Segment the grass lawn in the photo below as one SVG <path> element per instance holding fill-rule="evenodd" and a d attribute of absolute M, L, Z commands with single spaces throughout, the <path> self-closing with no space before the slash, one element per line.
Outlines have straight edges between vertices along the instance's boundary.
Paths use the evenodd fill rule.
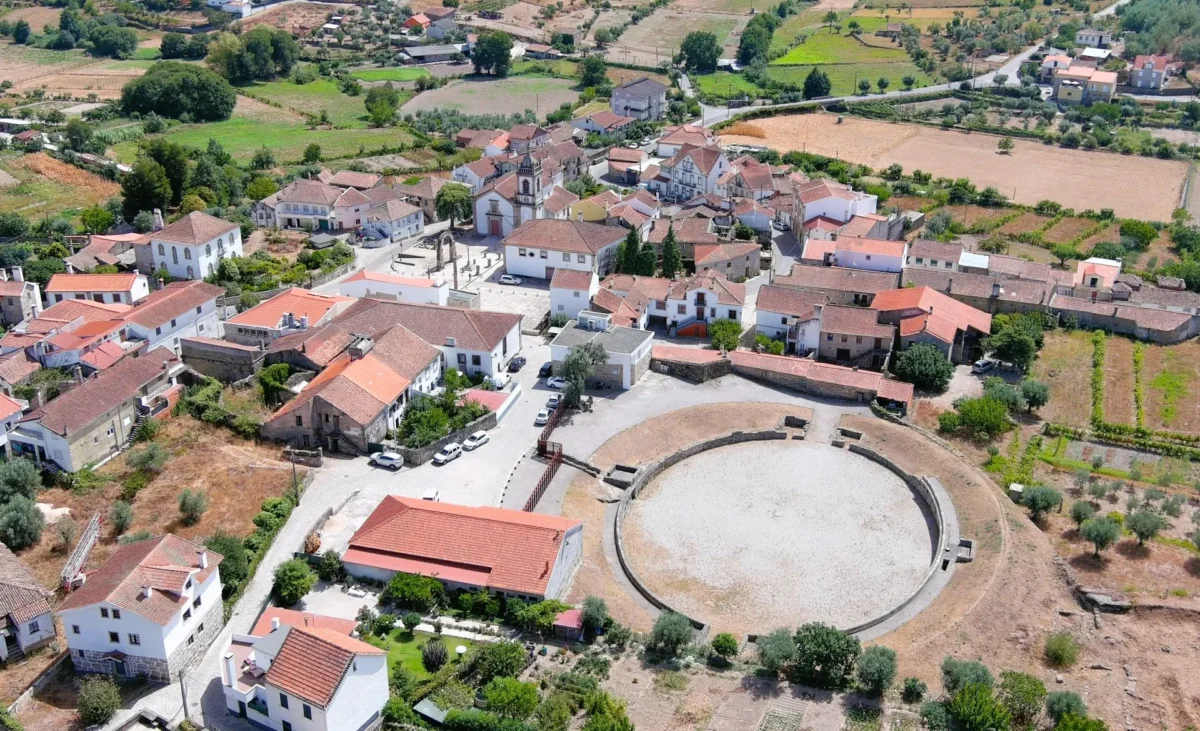
<path fill-rule="evenodd" d="M 400 664 L 415 677 L 419 679 L 430 676 L 422 664 L 421 649 L 428 641 L 439 641 L 435 635 L 423 632 L 410 633 L 402 627 L 398 627 L 385 638 L 369 637 L 365 640 L 374 646 L 387 650 L 389 668 Z M 459 644 L 469 649 L 474 646 L 475 642 L 463 638 L 443 636 L 440 640 L 445 644 L 450 658 L 455 658 L 455 649 Z"/>
<path fill-rule="evenodd" d="M 431 76 L 425 68 L 403 67 L 382 68 L 355 70 L 351 75 L 361 80 L 370 82 L 381 81 L 394 81 L 401 82 L 414 81 L 420 78 Z"/>
<path fill-rule="evenodd" d="M 905 75 L 911 75 L 917 80 L 914 88 L 930 85 L 935 82 L 910 63 L 868 63 L 823 65 L 819 67 L 830 77 L 833 96 L 843 96 L 857 93 L 856 80 L 863 78 L 870 79 L 873 92 L 877 91 L 876 82 L 880 77 L 887 77 L 891 83 L 887 91 L 903 89 L 901 81 Z M 814 66 L 790 66 L 782 67 L 770 66 L 768 72 L 770 77 L 779 81 L 790 81 L 802 87 L 805 78 Z"/>
<path fill-rule="evenodd" d="M 138 48 L 135 52 L 132 58 L 136 60 L 157 60 L 161 58 L 161 50 L 158 48 Z"/>
<path fill-rule="evenodd" d="M 133 69 L 148 69 L 156 64 L 158 61 L 141 59 L 130 59 L 128 60 L 113 60 L 104 64 L 101 68 L 106 71 L 119 71 Z M 153 50 L 157 51 L 157 49 L 138 49 L 141 50 Z"/>
<path fill-rule="evenodd" d="M 536 74 L 540 72 L 544 73 L 543 69 L 549 69 L 551 75 L 563 78 L 578 78 L 578 65 L 575 61 L 561 60 L 552 60 L 524 59 L 513 62 L 510 69 L 510 75 Z"/>
<path fill-rule="evenodd" d="M 824 11 L 812 10 L 805 10 L 789 17 L 784 23 L 777 28 L 773 35 L 770 51 L 785 50 L 794 44 L 796 35 L 805 30 L 809 30 L 821 27 Z"/>
<path fill-rule="evenodd" d="M 727 98 L 740 95 L 744 93 L 755 96 L 761 92 L 761 88 L 740 74 L 722 71 L 711 74 L 690 76 L 691 81 L 701 91 L 706 94 Z"/>
<path fill-rule="evenodd" d="M 882 48 L 867 46 L 848 36 L 825 33 L 818 33 L 809 37 L 806 42 L 790 50 L 787 54 L 771 63 L 771 65 L 800 65 L 874 63 L 903 62 L 909 58 L 902 49 Z"/>
<path fill-rule="evenodd" d="M 607 101 L 597 100 L 581 106 L 575 110 L 572 114 L 575 118 L 586 116 L 601 111 L 607 110 L 611 107 Z"/>
<path fill-rule="evenodd" d="M 282 105 L 301 114 L 318 112 L 324 108 L 334 126 L 363 128 L 367 127 L 367 116 L 364 101 L 365 95 L 350 97 L 342 93 L 337 82 L 322 78 L 302 86 L 289 81 L 257 82 L 241 89 L 246 92 Z"/>
<path fill-rule="evenodd" d="M 1125 127 L 1120 127 L 1115 130 L 1116 141 L 1118 145 L 1122 143 L 1128 143 L 1138 150 L 1145 143 L 1151 141 L 1152 135 L 1148 130 Z"/>

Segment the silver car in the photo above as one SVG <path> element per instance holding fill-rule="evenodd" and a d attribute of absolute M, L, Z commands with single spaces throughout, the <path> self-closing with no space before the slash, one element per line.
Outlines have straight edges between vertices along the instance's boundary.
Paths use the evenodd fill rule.
<path fill-rule="evenodd" d="M 455 442 L 451 442 L 443 447 L 433 458 L 434 463 L 439 465 L 444 464 L 457 458 L 462 455 L 462 446 Z"/>
<path fill-rule="evenodd" d="M 402 456 L 396 453 L 390 452 L 381 452 L 370 455 L 369 464 L 373 466 L 386 468 L 392 471 L 398 471 L 402 467 L 404 460 Z"/>

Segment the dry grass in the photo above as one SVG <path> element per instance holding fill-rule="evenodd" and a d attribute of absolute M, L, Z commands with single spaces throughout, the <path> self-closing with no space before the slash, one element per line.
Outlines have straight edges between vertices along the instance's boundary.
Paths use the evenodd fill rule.
<path fill-rule="evenodd" d="M 1051 219 L 1031 212 L 1025 212 L 1016 218 L 1006 223 L 998 229 L 998 233 L 1010 236 L 1015 236 L 1037 230 L 1047 223 Z"/>
<path fill-rule="evenodd" d="M 1092 346 L 1089 334 L 1083 331 L 1069 332 L 1057 330 L 1046 333 L 1044 347 L 1033 367 L 1033 377 L 1048 383 L 1050 387 L 1050 402 L 1040 410 L 1040 415 L 1044 420 L 1083 428 L 1090 423 L 1091 400 L 1090 389 Z"/>
<path fill-rule="evenodd" d="M 1200 434 L 1200 344 L 1194 339 L 1180 344 L 1169 346 L 1146 345 L 1143 376 L 1146 398 L 1146 425 L 1152 428 L 1161 428 Z"/>
<path fill-rule="evenodd" d="M 105 199 L 120 194 L 120 185 L 90 172 L 55 159 L 44 153 L 36 153 L 23 156 L 13 161 L 11 166 L 29 170 L 54 182 L 85 189 L 89 194 L 97 199 Z"/>
<path fill-rule="evenodd" d="M 1080 250 L 1086 252 L 1091 250 L 1096 244 L 1104 242 L 1119 242 L 1120 238 L 1119 233 L 1119 224 L 1114 224 L 1083 240 L 1080 245 Z"/>
<path fill-rule="evenodd" d="M 1122 337 L 1110 337 L 1106 342 L 1104 371 L 1105 377 L 1104 410 L 1106 420 L 1117 423 L 1135 425 L 1134 383 L 1132 366 L 1133 360 L 1133 341 Z"/>
<path fill-rule="evenodd" d="M 759 127 L 753 124 L 745 122 L 737 122 L 726 129 L 727 134 L 749 137 L 766 138 L 766 133 Z"/>
<path fill-rule="evenodd" d="M 1096 221 L 1087 218 L 1069 217 L 1062 219 L 1043 234 L 1044 240 L 1052 244 L 1067 243 L 1096 227 Z"/>
<path fill-rule="evenodd" d="M 288 5 L 274 9 L 265 10 L 240 22 L 245 31 L 261 25 L 268 25 L 295 33 L 323 25 L 327 14 L 340 12 L 339 6 L 305 2 L 293 5 Z"/>
<path fill-rule="evenodd" d="M 40 33 L 44 25 L 58 26 L 61 13 L 61 8 L 35 6 L 33 7 L 23 7 L 0 13 L 4 20 L 14 24 L 21 20 L 26 20 L 35 33 Z"/>
<path fill-rule="evenodd" d="M 973 205 L 957 205 L 944 207 L 950 213 L 953 219 L 964 225 L 969 227 L 981 222 L 997 218 L 1004 214 L 1001 210 Z"/>

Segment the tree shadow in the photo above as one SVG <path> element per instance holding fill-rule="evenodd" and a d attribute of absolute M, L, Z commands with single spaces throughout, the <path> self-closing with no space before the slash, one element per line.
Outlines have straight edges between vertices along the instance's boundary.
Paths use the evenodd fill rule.
<path fill-rule="evenodd" d="M 1067 561 L 1072 567 L 1079 571 L 1095 574 L 1102 573 L 1106 567 L 1106 563 L 1102 556 L 1097 556 L 1093 553 L 1089 551 L 1071 558 Z"/>
<path fill-rule="evenodd" d="M 773 699 L 783 696 L 783 687 L 779 682 L 777 678 L 764 669 L 760 668 L 753 673 L 744 675 L 741 680 L 741 687 L 755 700 Z"/>
<path fill-rule="evenodd" d="M 1149 557 L 1151 553 L 1149 547 L 1139 543 L 1135 540 L 1126 540 L 1121 542 L 1116 545 L 1115 550 L 1124 557 L 1131 560 L 1143 560 Z"/>
<path fill-rule="evenodd" d="M 1195 557 L 1191 557 L 1184 561 L 1184 569 L 1193 577 L 1200 579 L 1200 558 Z"/>

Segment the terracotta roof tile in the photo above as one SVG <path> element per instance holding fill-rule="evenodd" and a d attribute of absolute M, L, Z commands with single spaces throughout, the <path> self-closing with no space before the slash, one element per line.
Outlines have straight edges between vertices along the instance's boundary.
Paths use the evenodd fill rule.
<path fill-rule="evenodd" d="M 150 235 L 152 241 L 163 241 L 191 245 L 201 244 L 231 231 L 239 228 L 239 224 L 224 220 L 199 211 L 195 211 L 168 225 L 164 228 Z"/>
<path fill-rule="evenodd" d="M 80 292 L 126 292 L 133 288 L 141 275 L 132 274 L 54 274 L 45 288 L 45 293 Z"/>
<path fill-rule="evenodd" d="M 890 325 L 880 324 L 877 320 L 879 314 L 875 309 L 836 305 L 828 305 L 823 308 L 821 320 L 821 331 L 826 332 L 878 338 L 890 339 L 894 333 L 894 327 Z"/>
<path fill-rule="evenodd" d="M 913 392 L 912 384 L 888 380 L 878 373 L 788 356 L 779 356 L 739 350 L 730 352 L 727 356 L 736 368 L 753 369 L 801 377 L 816 384 L 831 384 L 874 392 L 878 396 L 905 403 L 911 403 Z"/>
<path fill-rule="evenodd" d="M 595 275 L 589 271 L 588 272 L 563 268 L 556 268 L 554 272 L 550 285 L 550 289 L 588 290 L 591 285 L 592 277 Z"/>
<path fill-rule="evenodd" d="M 213 301 L 225 293 L 225 289 L 200 280 L 173 282 L 136 303 L 133 308 L 125 313 L 123 319 L 148 328 L 160 326 L 209 302 Z"/>
<path fill-rule="evenodd" d="M 369 655 L 383 654 L 383 650 L 330 629 L 293 627 L 287 630 L 287 635 L 264 677 L 267 684 L 325 709 L 333 699 L 356 655 L 364 654 Z"/>
<path fill-rule="evenodd" d="M 336 295 L 321 294 L 297 287 L 293 287 L 229 319 L 228 324 L 277 329 L 281 327 L 281 319 L 285 313 L 291 313 L 297 321 L 303 316 L 308 316 L 311 325 L 316 325 L 339 303 L 352 302 L 355 298 Z"/>
<path fill-rule="evenodd" d="M 623 228 L 579 221 L 556 219 L 537 219 L 526 222 L 515 229 L 502 243 L 506 246 L 524 247 L 593 255 L 605 247 L 617 243 L 628 234 Z"/>
<path fill-rule="evenodd" d="M 4 544 L 0 542 L 0 617 L 7 619 L 11 615 L 13 623 L 22 624 L 51 611 L 47 598 L 52 594 L 40 584 L 26 565 L 17 558 Z"/>
<path fill-rule="evenodd" d="M 850 269 L 838 267 L 824 267 L 795 265 L 789 274 L 776 276 L 774 285 L 810 289 L 823 289 L 846 292 L 873 293 L 896 288 L 899 280 L 899 274 Z"/>
<path fill-rule="evenodd" d="M 358 172 L 350 170 L 343 170 L 335 173 L 328 182 L 331 186 L 365 189 L 373 188 L 381 182 L 382 176 L 374 173 Z"/>
<path fill-rule="evenodd" d="M 765 285 L 760 288 L 755 308 L 760 312 L 768 312 L 794 316 L 804 320 L 811 319 L 815 314 L 815 305 L 825 305 L 828 301 L 827 297 L 822 293 L 769 285 Z"/>

